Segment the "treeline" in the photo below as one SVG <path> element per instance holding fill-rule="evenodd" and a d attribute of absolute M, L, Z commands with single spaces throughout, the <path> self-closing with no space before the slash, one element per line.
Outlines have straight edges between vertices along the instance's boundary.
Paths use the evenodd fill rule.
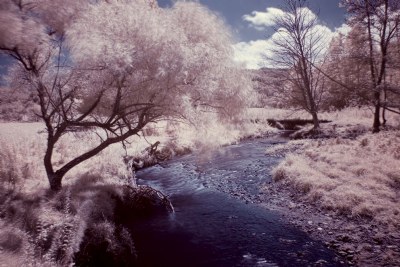
<path fill-rule="evenodd" d="M 287 7 L 285 16 L 277 18 L 275 22 L 277 36 L 273 52 L 274 56 L 270 59 L 279 69 L 264 69 L 258 72 L 254 79 L 257 89 L 268 96 L 261 99 L 266 104 L 283 108 L 298 108 L 308 111 L 313 117 L 315 122 L 314 127 L 318 128 L 317 115 L 319 111 L 323 111 L 354 106 L 370 106 L 373 111 L 373 131 L 377 133 L 386 122 L 386 112 L 400 113 L 400 0 L 344 0 L 340 3 L 348 10 L 347 23 L 349 30 L 338 34 L 327 44 L 323 32 L 318 26 L 318 19 L 309 11 L 306 0 L 286 0 Z"/>

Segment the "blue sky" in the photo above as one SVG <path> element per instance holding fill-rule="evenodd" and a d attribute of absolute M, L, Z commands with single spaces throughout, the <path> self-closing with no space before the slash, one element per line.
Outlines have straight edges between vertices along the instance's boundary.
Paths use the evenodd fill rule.
<path fill-rule="evenodd" d="M 250 24 L 243 20 L 243 15 L 250 14 L 254 11 L 263 12 L 269 7 L 282 8 L 284 7 L 284 1 L 280 0 L 200 0 L 198 1 L 215 12 L 219 13 L 235 34 L 236 41 L 246 41 L 255 40 L 268 37 L 273 34 L 273 29 L 271 28 L 264 31 L 259 31 L 248 25 Z M 339 0 L 310 0 L 309 3 L 312 11 L 319 16 L 321 23 L 333 30 L 341 26 L 345 20 L 345 10 L 339 7 Z M 157 0 L 161 7 L 170 6 L 173 0 Z"/>

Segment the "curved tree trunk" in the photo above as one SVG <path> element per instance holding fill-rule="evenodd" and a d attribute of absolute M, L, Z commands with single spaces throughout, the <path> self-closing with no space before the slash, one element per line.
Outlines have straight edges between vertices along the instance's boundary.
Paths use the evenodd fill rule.
<path fill-rule="evenodd" d="M 311 114 L 313 119 L 314 129 L 319 129 L 320 125 L 319 126 L 319 121 L 318 117 L 317 112 L 312 112 L 312 114 Z"/>
<path fill-rule="evenodd" d="M 51 159 L 55 143 L 54 139 L 49 138 L 48 145 L 44 159 L 44 163 L 50 186 L 50 190 L 56 191 L 60 190 L 62 186 L 62 179 L 67 172 L 74 167 L 86 160 L 96 155 L 106 148 L 110 145 L 115 143 L 120 142 L 131 136 L 136 134 L 148 123 L 144 121 L 144 116 L 143 113 L 137 127 L 136 127 L 119 136 L 109 138 L 100 143 L 99 145 L 84 153 L 76 157 L 67 163 L 62 167 L 56 171 L 54 171 Z"/>

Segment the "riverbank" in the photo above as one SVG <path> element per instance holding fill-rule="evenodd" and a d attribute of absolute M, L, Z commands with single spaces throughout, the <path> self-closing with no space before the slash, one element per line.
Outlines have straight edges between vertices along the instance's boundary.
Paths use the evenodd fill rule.
<path fill-rule="evenodd" d="M 301 229 L 315 239 L 324 242 L 325 246 L 335 251 L 337 255 L 337 261 L 352 266 L 400 266 L 400 241 L 398 204 L 399 198 L 398 191 L 392 182 L 396 182 L 390 174 L 396 173 L 398 159 L 389 160 L 385 154 L 397 151 L 395 145 L 388 149 L 383 144 L 393 138 L 392 132 L 377 135 L 363 134 L 357 139 L 298 140 L 290 141 L 277 137 L 267 147 L 267 156 L 277 162 L 275 166 L 267 168 L 255 160 L 240 179 L 218 179 L 214 176 L 204 177 L 204 185 L 230 195 L 246 203 L 256 203 L 269 210 L 276 211 L 284 217 L 286 221 Z M 320 186 L 327 183 L 321 175 L 312 176 L 323 164 L 324 160 L 329 159 L 329 155 L 335 156 L 347 163 L 354 172 L 344 173 L 341 163 L 332 161 L 328 168 L 331 174 L 337 174 L 337 178 L 327 177 L 330 186 L 323 191 Z M 387 181 L 376 181 L 372 184 L 368 179 L 374 180 L 377 174 L 383 171 L 376 166 L 381 166 L 387 168 L 389 175 Z M 380 157 L 376 157 L 374 165 L 367 160 L 371 159 L 364 150 L 380 152 Z M 332 179 L 340 181 L 342 187 L 336 188 L 337 192 L 331 187 Z M 303 158 L 313 154 L 315 159 L 310 159 L 314 165 L 309 166 L 310 162 L 305 163 Z M 364 172 L 359 171 L 361 165 L 353 160 L 363 160 Z M 254 187 L 258 180 L 260 189 L 255 194 Z M 369 177 L 360 178 L 360 174 L 368 173 Z M 257 178 L 262 176 L 267 177 L 261 183 Z M 358 148 L 363 151 L 351 152 L 353 148 Z M 356 194 L 364 195 L 364 198 L 355 198 Z M 324 204 L 324 198 L 327 202 L 329 197 L 330 205 Z M 291 168 L 285 168 L 289 160 Z M 368 147 L 366 143 L 367 137 L 369 141 Z M 315 157 L 319 153 L 321 158 Z M 376 145 L 379 149 L 373 149 Z M 360 203 L 355 204 L 355 200 Z"/>
<path fill-rule="evenodd" d="M 297 140 L 275 146 L 266 150 L 267 155 L 282 158 L 282 162 L 271 171 L 273 182 L 264 185 L 264 194 L 261 202 L 266 208 L 277 210 L 283 214 L 288 220 L 308 233 L 316 239 L 324 241 L 327 246 L 335 250 L 342 260 L 350 265 L 365 266 L 400 266 L 400 260 L 400 202 L 399 192 L 400 172 L 400 160 L 399 153 L 400 133 L 395 130 L 384 131 L 378 134 L 373 134 L 351 131 L 348 127 L 342 126 L 342 132 L 330 138 L 313 140 L 309 139 Z"/>
<path fill-rule="evenodd" d="M 49 191 L 46 175 L 43 165 L 43 156 L 46 146 L 46 135 L 43 123 L 24 123 L 16 122 L 0 123 L 0 218 L 0 261 L 7 266 L 65 266 L 75 263 L 87 266 L 96 266 L 103 263 L 110 265 L 129 266 L 135 261 L 136 253 L 133 239 L 120 222 L 125 215 L 118 214 L 118 207 L 128 205 L 125 210 L 132 210 L 132 203 L 139 202 L 152 203 L 158 199 L 147 195 L 148 189 L 144 193 L 132 181 L 132 170 L 128 164 L 129 159 L 146 160 L 146 149 L 158 142 L 162 143 L 157 147 L 170 157 L 188 150 L 206 151 L 214 147 L 234 143 L 247 136 L 257 136 L 272 129 L 259 118 L 249 119 L 245 118 L 237 124 L 227 124 L 213 123 L 212 128 L 206 123 L 209 117 L 205 116 L 201 129 L 188 124 L 169 122 L 148 125 L 141 136 L 132 137 L 123 145 L 115 144 L 73 169 L 64 177 L 62 191 L 55 193 Z M 102 137 L 88 131 L 68 133 L 56 145 L 53 157 L 54 168 L 59 168 L 72 159 L 97 144 Z M 133 216 L 139 215 L 134 211 Z"/>
<path fill-rule="evenodd" d="M 96 157 L 82 164 L 65 177 L 64 189 L 56 195 L 49 195 L 47 191 L 48 186 L 42 164 L 42 159 L 45 143 L 42 124 L 10 123 L 1 125 L 0 137 L 2 144 L 0 163 L 2 195 L 0 221 L 2 228 L 0 232 L 0 259 L 9 266 L 19 266 L 25 263 L 56 266 L 63 263 L 72 262 L 72 254 L 77 253 L 89 226 L 102 234 L 100 237 L 111 242 L 102 244 L 111 247 L 129 248 L 127 253 L 135 253 L 130 237 L 121 241 L 126 243 L 118 243 L 118 236 L 126 236 L 126 230 L 111 222 L 114 220 L 115 200 L 123 199 L 125 194 L 121 191 L 129 182 L 131 171 L 125 164 L 126 155 L 141 158 L 146 147 L 160 140 L 163 145 L 158 148 L 178 153 L 183 148 L 195 150 L 201 157 L 205 167 L 212 168 L 212 161 L 207 161 L 209 153 L 224 144 L 235 144 L 240 149 L 239 140 L 249 136 L 261 136 L 266 132 L 275 132 L 267 124 L 263 114 L 255 114 L 242 126 L 225 129 L 220 124 L 206 133 L 197 131 L 181 125 L 166 125 L 159 127 L 152 125 L 145 132 L 145 137 L 135 139 L 125 148 L 119 145 L 112 146 Z M 362 263 L 376 265 L 382 264 L 398 257 L 396 244 L 392 245 L 392 240 L 396 241 L 397 236 L 391 236 L 394 232 L 384 232 L 379 224 L 372 224 L 367 220 L 330 213 L 300 197 L 291 187 L 280 182 L 272 182 L 271 174 L 274 166 L 288 153 L 304 149 L 305 140 L 291 141 L 286 146 L 286 140 L 277 139 L 271 142 L 255 144 L 262 149 L 260 157 L 264 157 L 265 146 L 274 147 L 275 153 L 269 155 L 276 164 L 266 167 L 262 161 L 254 161 L 251 149 L 244 155 L 245 162 L 239 161 L 229 167 L 234 169 L 236 164 L 245 164 L 245 172 L 227 176 L 222 171 L 222 179 L 217 180 L 215 176 L 203 176 L 203 185 L 229 194 L 245 203 L 258 203 L 272 210 L 277 210 L 285 216 L 287 221 L 303 229 L 316 239 L 325 241 L 329 247 L 337 251 L 339 261 L 357 264 Z M 60 166 L 95 142 L 96 138 L 89 138 L 85 132 L 70 134 L 57 146 L 54 157 L 55 166 Z M 334 130 L 340 130 L 352 134 L 362 133 L 367 127 L 361 124 L 350 127 L 328 125 Z M 368 236 L 374 236 L 373 241 L 368 240 Z M 361 255 L 366 261 L 360 261 Z"/>

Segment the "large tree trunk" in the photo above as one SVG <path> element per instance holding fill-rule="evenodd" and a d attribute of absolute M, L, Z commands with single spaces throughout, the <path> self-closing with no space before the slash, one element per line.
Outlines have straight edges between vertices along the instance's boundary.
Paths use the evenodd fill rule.
<path fill-rule="evenodd" d="M 312 91 L 309 84 L 310 84 L 308 78 L 306 83 L 308 86 L 307 90 L 307 94 L 310 111 L 310 113 L 312 116 L 314 127 L 314 129 L 319 129 L 319 121 L 318 117 L 317 106 L 314 98 L 312 94 Z"/>
<path fill-rule="evenodd" d="M 44 165 L 51 190 L 54 191 L 58 191 L 61 189 L 62 185 L 61 183 L 62 179 L 62 175 L 56 173 L 53 168 L 52 161 L 52 156 L 55 142 L 53 135 L 53 129 L 50 125 L 48 128 L 49 133 L 46 152 L 44 158 Z"/>
<path fill-rule="evenodd" d="M 381 91 L 376 88 L 376 90 L 374 94 L 375 102 L 374 120 L 373 125 L 373 133 L 377 133 L 380 132 L 380 128 L 381 124 L 380 119 L 381 102 L 380 99 L 381 95 Z"/>
<path fill-rule="evenodd" d="M 382 110 L 382 126 L 385 127 L 387 122 L 386 115 L 386 108 L 383 107 Z"/>
<path fill-rule="evenodd" d="M 381 126 L 380 119 L 380 104 L 378 103 L 376 104 L 375 105 L 374 119 L 373 126 L 373 133 L 378 133 L 380 130 L 380 124 Z"/>
<path fill-rule="evenodd" d="M 49 173 L 47 174 L 50 186 L 50 189 L 53 191 L 57 191 L 61 190 L 62 186 L 62 181 L 63 175 L 57 174 L 58 173 L 49 174 Z"/>
<path fill-rule="evenodd" d="M 382 126 L 385 127 L 386 125 L 387 120 L 386 117 L 387 98 L 387 91 L 386 84 L 387 86 L 386 80 L 386 76 L 387 75 L 383 76 L 384 82 L 384 87 L 382 92 L 383 94 L 383 105 L 381 102 L 382 108 Z"/>
<path fill-rule="evenodd" d="M 313 111 L 315 112 L 311 112 L 313 113 L 311 114 L 313 119 L 314 129 L 319 129 L 319 121 L 318 117 L 317 112 Z"/>

